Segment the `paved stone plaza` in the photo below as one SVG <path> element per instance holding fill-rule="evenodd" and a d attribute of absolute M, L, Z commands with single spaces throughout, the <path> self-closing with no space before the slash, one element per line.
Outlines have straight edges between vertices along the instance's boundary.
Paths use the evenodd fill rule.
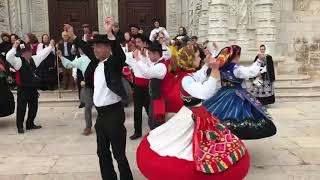
<path fill-rule="evenodd" d="M 0 180 L 101 180 L 96 153 L 96 149 L 95 134 L 85 137 L 81 135 L 84 125 L 83 114 L 82 110 L 77 109 L 76 104 L 70 105 L 50 107 L 52 105 L 42 104 L 41 105 L 37 120 L 45 127 L 37 131 L 30 131 L 21 136 L 17 134 L 15 126 L 15 120 L 14 116 L 0 119 Z M 293 102 L 287 103 L 281 102 L 271 107 L 270 111 L 274 118 L 278 129 L 278 134 L 274 137 L 268 139 L 245 142 L 251 157 L 251 168 L 247 180 L 320 180 L 320 102 Z M 145 178 L 140 174 L 135 161 L 135 152 L 139 142 L 128 140 L 127 153 L 136 180 L 144 180 Z M 131 135 L 133 130 L 133 107 L 126 109 L 127 120 L 126 124 L 128 131 L 128 135 Z M 144 125 L 144 132 L 146 133 L 148 129 L 146 123 Z"/>

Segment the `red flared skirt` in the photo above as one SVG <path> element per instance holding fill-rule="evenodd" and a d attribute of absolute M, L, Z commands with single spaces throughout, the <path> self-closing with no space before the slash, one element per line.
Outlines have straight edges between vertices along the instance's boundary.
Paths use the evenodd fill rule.
<path fill-rule="evenodd" d="M 144 176 L 150 180 L 242 180 L 247 174 L 249 170 L 250 164 L 250 158 L 248 153 L 246 150 L 245 156 L 238 162 L 227 170 L 221 173 L 215 174 L 207 174 L 197 171 L 196 171 L 194 162 L 167 156 L 161 156 L 152 150 L 146 136 L 145 136 L 139 146 L 137 150 L 137 163 L 140 170 Z"/>

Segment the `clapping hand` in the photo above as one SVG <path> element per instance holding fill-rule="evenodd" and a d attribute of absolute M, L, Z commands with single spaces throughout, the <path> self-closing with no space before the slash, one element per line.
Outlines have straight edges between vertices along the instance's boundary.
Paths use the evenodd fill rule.
<path fill-rule="evenodd" d="M 219 62 L 216 61 L 218 60 L 214 59 L 216 58 L 210 57 L 209 63 L 209 67 L 212 69 L 211 74 L 211 76 L 215 78 L 219 78 L 220 74 L 219 67 Z"/>

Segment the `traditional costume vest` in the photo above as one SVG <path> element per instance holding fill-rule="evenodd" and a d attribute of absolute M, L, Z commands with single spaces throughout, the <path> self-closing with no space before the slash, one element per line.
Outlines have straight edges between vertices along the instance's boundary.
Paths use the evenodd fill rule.
<path fill-rule="evenodd" d="M 18 87 L 23 88 L 36 89 L 41 86 L 41 81 L 39 77 L 36 73 L 36 66 L 33 60 L 34 59 L 30 59 L 30 64 L 25 58 L 21 57 L 20 56 L 22 64 L 22 65 L 18 72 L 17 70 L 16 77 L 16 82 Z"/>
<path fill-rule="evenodd" d="M 151 79 L 150 80 L 150 95 L 151 99 L 160 99 L 162 95 L 162 85 L 164 80 L 160 79 L 153 78 Z M 156 63 L 155 64 L 155 65 L 161 63 L 165 65 L 165 61 L 162 57 L 162 59 Z"/>
<path fill-rule="evenodd" d="M 238 64 L 230 63 L 228 64 L 226 64 L 220 71 L 221 81 L 221 85 L 224 87 L 242 86 L 241 85 L 244 80 L 236 77 L 233 72 L 236 65 Z"/>
<path fill-rule="evenodd" d="M 99 62 L 98 60 L 91 60 L 84 74 L 84 79 L 86 86 L 87 87 L 91 89 L 94 89 L 94 73 L 97 66 Z"/>
<path fill-rule="evenodd" d="M 127 98 L 126 97 L 126 93 L 124 89 L 124 87 L 122 81 L 122 72 L 120 71 L 115 70 L 113 66 L 109 65 L 110 62 L 111 64 L 111 60 L 108 60 L 104 62 L 104 70 L 106 82 L 107 87 L 113 92 L 119 96 L 123 99 Z M 110 56 L 110 58 L 115 58 L 112 56 Z"/>

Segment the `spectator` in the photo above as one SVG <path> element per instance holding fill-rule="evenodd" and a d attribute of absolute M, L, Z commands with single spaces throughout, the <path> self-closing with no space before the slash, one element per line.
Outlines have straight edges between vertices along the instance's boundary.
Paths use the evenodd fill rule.
<path fill-rule="evenodd" d="M 15 42 L 15 41 L 19 39 L 19 36 L 15 34 L 11 34 L 10 37 L 11 44 L 12 46 Z"/>
<path fill-rule="evenodd" d="M 82 40 L 86 42 L 91 39 L 92 39 L 92 35 L 93 37 L 91 29 L 89 24 L 83 24 L 82 26 L 84 34 Z"/>
<path fill-rule="evenodd" d="M 42 90 L 54 90 L 55 87 L 57 83 L 57 74 L 55 58 L 55 51 L 53 48 L 51 52 L 46 59 L 41 62 L 37 69 L 38 74 L 40 78 L 42 81 Z M 41 39 L 41 43 L 38 44 L 37 50 L 37 54 L 41 53 L 41 51 L 50 45 L 50 38 L 48 34 L 43 34 Z"/>
<path fill-rule="evenodd" d="M 169 34 L 165 28 L 164 27 L 160 27 L 160 21 L 159 19 L 155 19 L 154 22 L 154 26 L 155 28 L 151 31 L 149 39 L 151 40 L 149 41 L 153 41 L 156 40 L 157 37 L 159 32 L 162 32 L 166 40 L 166 41 L 170 39 Z"/>
<path fill-rule="evenodd" d="M 135 41 L 132 41 L 132 38 L 129 32 L 126 32 L 124 35 L 124 40 L 125 40 L 123 44 L 122 45 L 123 48 L 125 52 L 132 52 L 135 48 Z"/>
<path fill-rule="evenodd" d="M 39 42 L 37 38 L 34 34 L 30 33 L 27 33 L 25 36 L 25 41 L 26 43 L 31 45 L 32 51 L 32 55 L 36 55 L 37 53 L 37 49 Z"/>
<path fill-rule="evenodd" d="M 59 44 L 59 50 L 63 51 L 62 52 L 62 55 L 67 59 L 73 60 L 75 57 L 73 53 L 72 52 L 74 48 L 74 47 L 70 41 L 68 34 L 65 32 L 63 32 L 62 35 L 63 42 Z M 65 90 L 70 89 L 74 89 L 75 87 L 75 83 L 72 74 L 72 69 L 67 69 L 63 68 L 63 87 Z"/>
<path fill-rule="evenodd" d="M 10 50 L 12 46 L 10 42 L 10 35 L 7 33 L 2 33 L 1 36 L 2 41 L 0 45 L 0 54 L 1 54 L 0 56 L 4 59 L 5 59 L 6 53 Z"/>
<path fill-rule="evenodd" d="M 138 25 L 132 24 L 130 26 L 130 30 L 131 34 L 130 32 L 131 37 L 135 39 L 135 38 L 138 33 L 140 29 Z"/>
<path fill-rule="evenodd" d="M 193 46 L 199 47 L 198 42 L 198 37 L 196 36 L 192 36 L 191 38 L 191 42 Z"/>
<path fill-rule="evenodd" d="M 190 39 L 188 35 L 187 36 L 187 32 L 186 28 L 181 26 L 180 28 L 179 26 L 179 33 L 174 39 L 178 48 L 179 49 L 184 46 L 188 44 L 187 43 Z"/>

